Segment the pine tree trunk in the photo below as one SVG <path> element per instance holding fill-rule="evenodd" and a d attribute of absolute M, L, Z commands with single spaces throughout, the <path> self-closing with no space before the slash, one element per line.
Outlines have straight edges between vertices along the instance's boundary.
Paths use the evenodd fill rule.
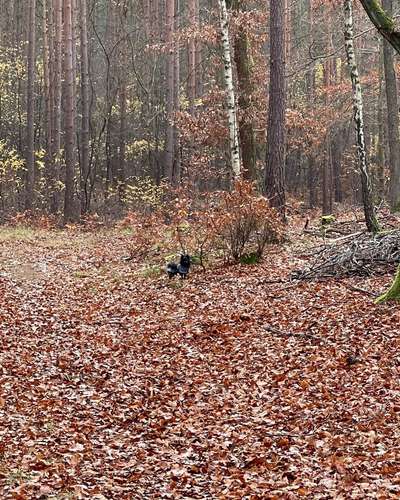
<path fill-rule="evenodd" d="M 189 104 L 189 110 L 191 115 L 193 116 L 195 111 L 196 87 L 196 39 L 192 35 L 188 42 L 188 69 L 187 88 L 187 92 Z M 188 6 L 189 26 L 196 26 L 196 0 L 188 0 Z"/>
<path fill-rule="evenodd" d="M 240 112 L 239 125 L 240 148 L 242 157 L 243 177 L 250 180 L 256 180 L 256 150 L 255 137 L 251 113 L 250 114 L 251 102 L 251 96 L 254 90 L 252 79 L 252 64 L 248 37 L 246 32 L 240 24 L 234 42 L 234 56 L 237 72 L 239 91 L 238 104 Z M 240 12 L 244 10 L 243 0 L 230 0 L 230 4 L 236 12 Z"/>
<path fill-rule="evenodd" d="M 377 104 L 377 116 L 378 130 L 376 151 L 377 150 L 376 156 L 377 168 L 377 181 L 379 201 L 385 200 L 385 164 L 386 158 L 385 149 L 384 116 L 383 118 L 384 108 L 384 98 L 383 71 L 384 73 L 383 64 L 383 49 L 380 53 L 379 78 L 379 92 Z M 382 47 L 384 41 L 382 38 Z"/>
<path fill-rule="evenodd" d="M 286 96 L 285 71 L 285 21 L 284 2 L 281 0 L 270 0 L 270 72 L 269 103 L 267 133 L 267 147 L 265 177 L 265 192 L 270 201 L 271 205 L 277 209 L 284 221 L 285 219 L 285 144 L 286 140 L 285 133 L 285 118 Z"/>
<path fill-rule="evenodd" d="M 174 105 L 175 83 L 175 55 L 174 32 L 175 0 L 166 0 L 166 37 L 165 41 L 167 48 L 166 64 L 167 68 L 167 90 L 166 94 L 167 120 L 165 163 L 165 176 L 172 184 L 173 180 L 174 159 L 175 155 L 174 144 Z"/>
<path fill-rule="evenodd" d="M 90 118 L 89 95 L 89 74 L 88 51 L 87 15 L 87 0 L 80 0 L 80 43 L 81 85 L 81 107 L 82 111 L 81 126 L 81 177 L 80 181 L 81 191 L 80 195 L 81 199 L 81 211 L 84 215 L 89 208 L 89 191 L 88 187 L 89 173 L 89 134 Z"/>
<path fill-rule="evenodd" d="M 226 94 L 228 113 L 229 139 L 229 145 L 231 161 L 231 167 L 235 178 L 239 178 L 241 174 L 240 156 L 237 123 L 235 96 L 234 90 L 231 51 L 229 38 L 228 15 L 225 0 L 218 0 L 220 19 L 220 24 L 222 39 L 223 51 L 224 73 L 225 90 Z"/>
<path fill-rule="evenodd" d="M 174 115 L 179 112 L 180 106 L 180 43 L 178 39 L 174 39 Z M 173 130 L 174 133 L 173 138 L 174 143 L 173 174 L 172 181 L 174 185 L 179 185 L 181 179 L 180 134 L 178 128 L 174 125 Z M 178 34 L 180 27 L 180 0 L 175 0 L 176 3 L 175 8 L 174 32 Z"/>
<path fill-rule="evenodd" d="M 43 28 L 43 76 L 45 107 L 45 127 L 46 145 L 45 168 L 45 172 L 47 180 L 47 192 L 51 192 L 54 176 L 52 157 L 52 121 L 53 107 L 52 76 L 51 71 L 52 67 L 53 49 L 50 49 L 52 35 L 51 31 L 52 23 L 50 20 L 51 7 L 48 8 L 47 0 L 43 0 L 42 26 Z"/>
<path fill-rule="evenodd" d="M 58 212 L 60 205 L 60 188 L 59 183 L 60 179 L 61 159 L 61 112 L 62 90 L 62 0 L 53 0 L 53 7 L 54 33 L 54 68 L 53 72 L 54 78 L 54 91 L 53 134 L 52 159 L 54 166 L 54 179 L 50 210 L 54 214 Z"/>
<path fill-rule="evenodd" d="M 73 37 L 72 22 L 73 18 L 72 5 L 72 0 L 64 0 L 64 27 L 63 31 L 64 39 L 64 55 L 63 62 L 64 84 L 64 98 L 63 102 L 64 106 L 65 160 L 65 186 L 64 209 L 64 222 L 74 221 L 76 217 L 74 202 L 74 196 L 75 156 L 75 137 L 76 133 L 75 126 L 75 118 L 74 71 L 73 48 Z"/>
<path fill-rule="evenodd" d="M 196 98 L 202 97 L 203 93 L 203 54 L 202 43 L 200 39 L 196 39 L 196 52 L 195 56 L 196 76 L 196 87 L 195 94 Z M 200 22 L 200 13 L 199 0 L 195 0 L 195 14 L 196 24 L 199 28 Z"/>
<path fill-rule="evenodd" d="M 353 111 L 356 130 L 356 139 L 362 190 L 362 196 L 364 209 L 365 219 L 368 231 L 375 233 L 380 229 L 376 218 L 373 202 L 372 188 L 368 169 L 365 142 L 364 128 L 363 105 L 361 85 L 358 72 L 355 55 L 353 39 L 353 23 L 352 0 L 344 0 L 345 36 L 345 44 L 348 66 L 349 66 L 353 92 Z"/>
<path fill-rule="evenodd" d="M 26 173 L 25 196 L 25 210 L 31 210 L 33 206 L 34 200 L 35 166 L 35 149 L 34 126 L 35 102 L 34 87 L 35 83 L 36 43 L 36 0 L 30 0 L 29 7 L 29 18 L 28 61 L 27 94 L 27 156 L 26 163 L 27 169 Z"/>

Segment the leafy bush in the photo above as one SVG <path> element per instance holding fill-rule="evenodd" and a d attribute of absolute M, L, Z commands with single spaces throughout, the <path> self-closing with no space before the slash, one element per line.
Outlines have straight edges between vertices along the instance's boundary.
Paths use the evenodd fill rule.
<path fill-rule="evenodd" d="M 246 181 L 238 181 L 231 192 L 223 192 L 217 193 L 216 208 L 213 209 L 211 216 L 211 223 L 226 260 L 241 261 L 245 256 L 254 254 L 259 261 L 267 244 L 281 242 L 283 237 L 283 226 L 276 211 L 271 208 L 267 199 L 257 194 L 253 184 Z"/>
<path fill-rule="evenodd" d="M 174 215 L 171 219 L 171 224 L 174 224 L 176 241 L 183 251 L 196 255 L 202 265 L 207 254 L 215 252 L 223 254 L 225 260 L 239 262 L 247 256 L 254 255 L 249 259 L 253 262 L 259 261 L 267 244 L 281 242 L 283 237 L 283 226 L 278 215 L 265 198 L 258 195 L 253 184 L 246 181 L 238 181 L 231 192 L 221 192 L 205 195 L 204 200 L 197 201 L 198 209 L 193 209 L 194 202 L 184 197 L 176 198 Z"/>
<path fill-rule="evenodd" d="M 149 257 L 153 253 L 158 253 L 162 246 L 167 233 L 167 229 L 164 224 L 162 224 L 159 213 L 146 214 L 134 212 L 129 212 L 126 216 L 119 224 L 120 228 L 129 230 L 132 236 L 129 240 L 129 251 L 131 259 L 139 260 L 143 260 Z"/>
<path fill-rule="evenodd" d="M 131 177 L 128 182 L 124 187 L 123 201 L 130 210 L 134 210 L 149 213 L 160 208 L 161 207 L 165 189 L 163 185 L 157 185 L 151 177 Z"/>
<path fill-rule="evenodd" d="M 179 190 L 165 202 L 161 209 L 150 214 L 130 212 L 120 224 L 120 227 L 127 228 L 133 233 L 129 250 L 132 258 L 144 259 L 159 254 L 171 260 L 176 253 L 188 253 L 193 257 L 192 262 L 198 264 L 204 268 L 206 259 L 210 256 L 218 257 L 222 255 L 225 261 L 231 261 L 247 263 L 258 263 L 267 244 L 280 242 L 283 237 L 283 226 L 277 214 L 265 198 L 258 195 L 253 185 L 245 180 L 236 183 L 232 192 L 218 192 L 195 199 L 189 197 Z"/>

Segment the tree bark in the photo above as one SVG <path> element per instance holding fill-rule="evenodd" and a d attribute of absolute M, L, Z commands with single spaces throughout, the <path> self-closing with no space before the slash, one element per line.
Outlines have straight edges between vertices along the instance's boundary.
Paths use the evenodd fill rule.
<path fill-rule="evenodd" d="M 269 103 L 267 133 L 267 147 L 265 177 L 265 192 L 270 201 L 271 205 L 277 209 L 280 214 L 282 219 L 285 220 L 285 148 L 286 144 L 285 127 L 286 88 L 285 81 L 285 22 L 284 2 L 281 0 L 270 0 L 270 72 Z"/>
<path fill-rule="evenodd" d="M 54 173 L 52 157 L 52 130 L 54 98 L 53 96 L 52 67 L 54 52 L 52 43 L 52 26 L 51 17 L 52 7 L 47 5 L 47 0 L 43 0 L 42 27 L 43 25 L 43 76 L 44 86 L 45 108 L 45 125 L 46 145 L 45 168 L 45 172 L 47 180 L 47 191 L 51 194 L 54 178 Z"/>
<path fill-rule="evenodd" d="M 51 151 L 54 168 L 53 190 L 52 193 L 50 210 L 54 214 L 58 212 L 60 204 L 60 183 L 61 157 L 61 112 L 62 90 L 62 0 L 53 0 L 54 39 L 54 70 L 52 71 L 54 79 L 53 83 L 54 89 L 54 99 L 53 122 L 52 151 Z"/>
<path fill-rule="evenodd" d="M 64 128 L 65 136 L 65 186 L 64 209 L 64 221 L 69 222 L 74 221 L 76 217 L 74 202 L 74 196 L 75 156 L 75 138 L 76 134 L 75 125 L 75 109 L 74 80 L 73 37 L 72 22 L 73 18 L 72 5 L 72 0 L 64 0 L 64 27 L 63 31 L 64 39 L 64 56 L 63 60 L 64 86 L 64 120 L 65 124 Z"/>
<path fill-rule="evenodd" d="M 26 173 L 25 194 L 25 210 L 31 210 L 33 206 L 34 200 L 35 166 L 35 149 L 34 126 L 35 103 L 34 88 L 35 83 L 36 47 L 36 23 L 35 19 L 36 13 L 36 0 L 30 0 L 29 7 L 29 18 L 28 59 L 27 95 L 27 152 L 26 163 L 27 169 Z"/>
<path fill-rule="evenodd" d="M 233 77 L 231 51 L 229 38 L 228 17 L 227 9 L 225 0 L 218 0 L 220 19 L 220 24 L 222 39 L 223 52 L 224 74 L 225 89 L 227 102 L 229 134 L 229 145 L 232 171 L 235 178 L 239 178 L 241 174 L 239 143 L 237 125 L 236 105 L 233 81 Z"/>
<path fill-rule="evenodd" d="M 89 92 L 89 73 L 88 50 L 87 14 L 87 0 L 80 0 L 80 25 L 81 77 L 81 107 L 82 111 L 81 126 L 81 191 L 80 195 L 81 199 L 81 211 L 84 215 L 89 208 L 89 193 L 88 189 L 89 169 L 89 137 L 90 115 Z"/>
<path fill-rule="evenodd" d="M 180 43 L 178 39 L 174 39 L 174 115 L 179 111 L 180 107 Z M 181 167 L 180 134 L 178 129 L 174 124 L 173 131 L 173 138 L 174 144 L 173 148 L 174 152 L 173 165 L 173 174 L 172 181 L 174 185 L 179 185 L 181 180 Z M 175 5 L 174 33 L 179 33 L 180 25 L 180 0 L 175 0 L 176 4 Z"/>
<path fill-rule="evenodd" d="M 344 0 L 344 7 L 345 29 L 344 33 L 345 39 L 345 44 L 348 66 L 349 66 L 353 92 L 353 113 L 356 130 L 356 135 L 357 149 L 362 189 L 362 194 L 365 218 L 368 231 L 375 233 L 379 230 L 379 225 L 376 218 L 373 202 L 372 190 L 370 178 L 368 170 L 365 141 L 362 92 L 354 50 L 353 35 L 353 23 L 352 0 Z"/>
<path fill-rule="evenodd" d="M 252 79 L 252 62 L 249 47 L 249 42 L 247 34 L 243 27 L 240 24 L 234 42 L 234 56 L 237 73 L 239 90 L 238 105 L 240 111 L 239 118 L 239 133 L 243 172 L 243 177 L 250 180 L 256 180 L 256 149 L 254 129 L 250 111 L 251 107 L 251 96 L 254 90 Z M 230 0 L 229 3 L 236 12 L 240 12 L 244 10 L 243 0 Z"/>
<path fill-rule="evenodd" d="M 196 87 L 196 39 L 192 34 L 188 42 L 188 71 L 187 88 L 187 92 L 189 104 L 189 110 L 191 115 L 193 116 L 195 111 Z M 189 0 L 188 2 L 189 26 L 196 26 L 196 0 Z"/>
<path fill-rule="evenodd" d="M 383 294 L 376 299 L 375 302 L 377 304 L 383 303 L 390 300 L 400 300 L 400 265 L 399 265 L 394 279 L 388 291 Z"/>
<path fill-rule="evenodd" d="M 387 108 L 388 140 L 389 148 L 390 175 L 389 192 L 389 198 L 391 211 L 400 211 L 400 160 L 399 109 L 397 81 L 394 66 L 393 50 L 391 45 L 384 39 L 383 46 L 384 65 Z M 392 15 L 393 9 L 392 0 L 383 0 L 382 4 L 388 15 Z"/>
<path fill-rule="evenodd" d="M 380 33 L 394 48 L 400 54 L 400 32 L 395 29 L 395 23 L 392 17 L 386 13 L 382 6 L 378 2 L 378 0 L 359 0 L 367 14 L 377 29 Z"/>
<path fill-rule="evenodd" d="M 166 64 L 167 68 L 167 89 L 166 96 L 167 104 L 166 117 L 167 121 L 165 161 L 165 176 L 172 184 L 173 180 L 174 159 L 175 155 L 174 144 L 174 105 L 175 83 L 175 63 L 174 24 L 175 10 L 175 0 L 167 0 L 166 5 L 166 37 L 165 41 L 167 48 Z"/>

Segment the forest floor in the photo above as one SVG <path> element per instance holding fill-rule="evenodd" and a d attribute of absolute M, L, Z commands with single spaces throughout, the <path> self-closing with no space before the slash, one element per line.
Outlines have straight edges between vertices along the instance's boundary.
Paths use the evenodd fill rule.
<path fill-rule="evenodd" d="M 0 234 L 0 497 L 6 499 L 135 499 L 180 498 L 185 499 L 400 498 L 400 307 L 396 304 L 374 305 L 373 297 L 362 291 L 380 294 L 392 280 L 393 268 L 383 275 L 364 278 L 328 279 L 316 282 L 287 280 L 291 270 L 302 266 L 295 244 L 270 249 L 261 265 L 220 266 L 203 272 L 196 268 L 187 280 L 173 280 L 123 260 L 127 253 L 127 235 L 119 231 L 78 232 L 2 228 Z"/>

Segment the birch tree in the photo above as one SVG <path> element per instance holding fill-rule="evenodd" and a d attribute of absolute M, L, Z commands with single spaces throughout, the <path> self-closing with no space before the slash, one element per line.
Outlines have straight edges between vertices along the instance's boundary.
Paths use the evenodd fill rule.
<path fill-rule="evenodd" d="M 353 115 L 355 124 L 357 149 L 362 189 L 362 196 L 364 209 L 365 219 L 368 231 L 375 233 L 380 229 L 376 217 L 373 202 L 371 182 L 368 170 L 366 151 L 364 128 L 363 105 L 362 92 L 354 49 L 353 34 L 353 21 L 352 0 L 344 0 L 344 7 L 345 29 L 344 33 L 346 54 L 352 83 L 353 99 Z"/>
<path fill-rule="evenodd" d="M 226 4 L 226 0 L 218 0 L 220 16 L 220 23 L 222 39 L 224 71 L 224 77 L 228 114 L 229 138 L 230 155 L 231 159 L 231 165 L 234 177 L 239 178 L 241 174 L 240 155 L 236 111 L 236 106 L 233 80 L 232 61 L 229 37 L 228 16 Z"/>

